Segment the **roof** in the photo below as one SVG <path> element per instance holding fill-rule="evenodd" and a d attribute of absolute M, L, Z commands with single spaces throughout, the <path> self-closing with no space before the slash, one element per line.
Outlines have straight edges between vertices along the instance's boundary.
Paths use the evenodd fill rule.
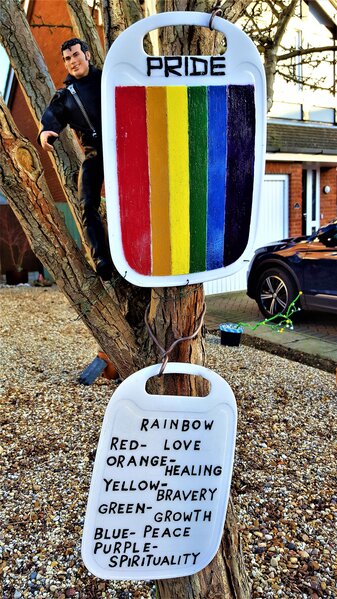
<path fill-rule="evenodd" d="M 305 154 L 324 155 L 337 155 L 337 127 L 331 126 L 324 127 L 318 126 L 272 123 L 268 123 L 267 130 L 267 153 Z"/>

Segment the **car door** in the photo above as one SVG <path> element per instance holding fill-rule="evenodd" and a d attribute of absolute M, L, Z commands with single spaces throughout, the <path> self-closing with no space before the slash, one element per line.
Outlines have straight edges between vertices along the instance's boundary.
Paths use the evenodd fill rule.
<path fill-rule="evenodd" d="M 308 242 L 298 254 L 302 261 L 303 269 L 303 278 L 306 297 L 307 308 L 312 309 L 321 309 L 337 311 L 337 223 L 332 227 L 330 226 L 322 229 L 315 238 Z"/>

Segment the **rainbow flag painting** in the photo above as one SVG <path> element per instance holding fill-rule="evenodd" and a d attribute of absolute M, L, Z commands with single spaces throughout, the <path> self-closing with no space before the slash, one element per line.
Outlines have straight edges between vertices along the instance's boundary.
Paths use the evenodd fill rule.
<path fill-rule="evenodd" d="M 253 193 L 255 130 L 255 97 L 253 85 L 172 86 L 117 86 L 115 90 L 117 169 L 122 244 L 126 261 L 132 269 L 141 275 L 158 276 L 185 275 L 222 268 L 234 262 L 244 251 L 248 241 Z"/>

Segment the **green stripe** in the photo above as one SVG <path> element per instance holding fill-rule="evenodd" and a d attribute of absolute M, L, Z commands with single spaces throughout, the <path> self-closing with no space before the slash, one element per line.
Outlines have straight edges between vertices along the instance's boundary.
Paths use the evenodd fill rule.
<path fill-rule="evenodd" d="M 207 221 L 207 110 L 207 87 L 188 87 L 189 131 L 189 162 L 190 184 L 190 272 L 201 272 L 206 270 L 206 243 Z"/>

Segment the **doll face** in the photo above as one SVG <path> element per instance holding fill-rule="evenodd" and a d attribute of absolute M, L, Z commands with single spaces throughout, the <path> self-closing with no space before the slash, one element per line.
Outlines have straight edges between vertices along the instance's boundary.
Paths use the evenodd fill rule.
<path fill-rule="evenodd" d="M 90 54 L 89 50 L 84 53 L 81 48 L 80 44 L 76 44 L 70 48 L 63 51 L 62 54 L 65 66 L 69 74 L 73 76 L 77 79 L 87 76 L 89 72 L 89 66 Z"/>

